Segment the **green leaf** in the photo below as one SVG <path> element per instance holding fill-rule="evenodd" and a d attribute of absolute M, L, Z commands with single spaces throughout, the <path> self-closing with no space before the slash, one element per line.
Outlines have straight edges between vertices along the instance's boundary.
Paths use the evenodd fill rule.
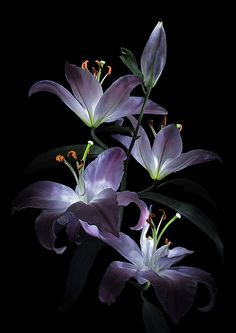
<path fill-rule="evenodd" d="M 138 66 L 137 63 L 136 59 L 133 53 L 127 49 L 125 48 L 121 48 L 121 52 L 122 54 L 120 57 L 120 58 L 125 65 L 130 69 L 133 74 L 139 77 L 143 80 L 143 75 Z"/>
<path fill-rule="evenodd" d="M 72 305 L 76 302 L 80 295 L 86 282 L 89 273 L 91 269 L 95 259 L 98 253 L 104 245 L 101 241 L 88 235 L 85 235 L 84 239 L 78 247 L 74 252 L 72 259 L 68 276 L 66 284 L 63 298 L 60 305 L 59 310 L 62 314 L 66 314 L 71 309 Z"/>
<path fill-rule="evenodd" d="M 132 135 L 134 131 L 135 130 L 131 127 L 126 127 L 118 125 L 106 126 L 102 126 L 102 125 L 98 127 L 97 132 L 100 133 L 124 133 Z"/>
<path fill-rule="evenodd" d="M 180 186 L 187 192 L 198 196 L 204 200 L 207 203 L 215 210 L 217 210 L 216 202 L 215 201 L 211 194 L 202 186 L 196 182 L 188 179 L 182 178 L 178 178 L 180 179 L 174 179 L 166 181 L 157 186 L 157 188 L 162 186 L 165 185 L 171 184 L 175 185 Z"/>
<path fill-rule="evenodd" d="M 221 241 L 217 230 L 214 224 L 210 218 L 202 211 L 199 208 L 185 202 L 180 201 L 161 194 L 150 192 L 145 192 L 141 194 L 139 198 L 152 200 L 156 202 L 160 203 L 173 209 L 178 212 L 198 227 L 215 243 L 220 254 L 223 261 L 223 245 Z"/>
<path fill-rule="evenodd" d="M 77 152 L 78 157 L 82 157 L 85 150 L 87 146 L 87 144 L 78 144 L 76 145 L 72 145 L 60 147 L 51 150 L 38 156 L 34 159 L 31 162 L 23 171 L 20 176 L 20 178 L 46 169 L 49 168 L 58 166 L 58 162 L 56 162 L 56 156 L 59 155 L 67 156 L 67 153 L 72 150 Z M 103 151 L 103 149 L 102 148 L 96 145 L 93 145 L 90 149 L 90 151 L 87 157 L 87 160 L 97 158 L 95 157 Z"/>
<path fill-rule="evenodd" d="M 143 320 L 146 332 L 149 333 L 170 333 L 170 329 L 169 328 L 165 317 L 161 311 L 155 306 L 144 298 L 144 296 L 142 296 L 143 302 L 143 306 L 142 310 Z"/>

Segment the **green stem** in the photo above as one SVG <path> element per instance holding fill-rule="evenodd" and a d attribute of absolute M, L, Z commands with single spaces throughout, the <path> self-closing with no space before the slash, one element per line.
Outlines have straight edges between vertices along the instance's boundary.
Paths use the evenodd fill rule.
<path fill-rule="evenodd" d="M 143 190 L 138 192 L 138 195 L 140 195 L 146 192 L 151 190 L 156 187 L 156 186 L 158 182 L 157 178 L 156 180 L 154 180 L 153 184 L 149 187 Z"/>
<path fill-rule="evenodd" d="M 106 149 L 110 148 L 104 144 L 96 135 L 95 133 L 95 129 L 93 126 L 91 129 L 91 135 L 94 141 L 101 147 L 106 150 Z"/>
<path fill-rule="evenodd" d="M 149 97 L 150 96 L 151 88 L 148 88 L 148 89 L 145 94 L 143 104 L 141 109 L 136 127 L 134 131 L 130 145 L 127 152 L 127 158 L 124 165 L 124 172 L 121 184 L 120 191 L 124 191 L 126 188 L 127 176 L 129 160 L 131 155 L 131 152 L 133 148 L 135 141 L 137 138 L 138 131 L 143 117 L 145 107 Z"/>

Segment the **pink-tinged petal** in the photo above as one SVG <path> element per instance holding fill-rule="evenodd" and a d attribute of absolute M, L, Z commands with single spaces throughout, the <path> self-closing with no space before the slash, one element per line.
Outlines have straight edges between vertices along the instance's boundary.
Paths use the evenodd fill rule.
<path fill-rule="evenodd" d="M 88 202 L 94 199 L 92 198 L 106 188 L 110 188 L 116 191 L 120 184 L 123 175 L 124 161 L 126 158 L 126 154 L 121 148 L 115 147 L 106 150 L 97 156 L 98 157 L 87 166 L 84 172 L 85 191 Z"/>
<path fill-rule="evenodd" d="M 69 187 L 62 184 L 57 183 L 49 181 L 41 181 L 33 184 L 29 186 L 19 193 L 19 195 L 14 199 L 13 204 L 13 208 L 17 210 L 28 208 L 51 209 L 66 209 L 72 204 L 78 200 L 78 196 L 76 194 L 74 190 Z"/>
<path fill-rule="evenodd" d="M 143 267 L 143 258 L 140 249 L 134 240 L 132 239 L 127 235 L 121 232 L 119 233 L 119 237 L 117 237 L 110 233 L 106 232 L 102 232 L 94 225 L 90 225 L 87 223 L 81 220 L 81 224 L 85 231 L 90 235 L 98 238 L 105 242 L 107 244 L 111 246 L 115 249 L 125 258 L 131 262 L 138 267 Z"/>
<path fill-rule="evenodd" d="M 144 260 L 144 264 L 148 267 L 150 264 L 153 254 L 154 246 L 155 246 L 154 239 L 151 237 L 147 237 L 147 233 L 149 229 L 150 225 L 147 221 L 143 227 L 140 238 L 140 244 L 142 253 Z"/>
<path fill-rule="evenodd" d="M 109 305 L 115 302 L 116 298 L 121 292 L 124 287 L 126 282 L 135 275 L 136 271 L 136 269 L 134 265 L 124 262 L 114 261 L 108 268 L 102 279 L 99 290 L 99 297 L 100 301 L 107 303 Z"/>
<path fill-rule="evenodd" d="M 106 122 L 111 122 L 117 119 L 117 114 L 119 114 L 119 117 L 122 117 L 135 114 L 139 114 L 141 111 L 142 106 L 144 101 L 144 97 L 133 97 L 133 96 L 128 98 L 127 102 L 122 104 L 117 108 L 115 113 L 110 114 L 110 116 L 106 118 Z M 161 115 L 165 115 L 169 112 L 163 108 L 150 100 L 148 100 L 144 111 L 145 114 Z"/>
<path fill-rule="evenodd" d="M 140 200 L 136 192 L 124 191 L 122 192 L 117 192 L 117 197 L 118 205 L 121 206 L 126 206 L 133 202 L 134 203 L 139 207 L 140 211 L 140 217 L 138 222 L 136 226 L 131 228 L 131 229 L 135 230 L 139 230 L 143 228 L 149 215 L 149 211 L 146 204 L 145 205 L 144 201 Z"/>
<path fill-rule="evenodd" d="M 172 124 L 161 129 L 157 134 L 153 144 L 152 151 L 154 155 L 157 159 L 159 166 L 159 170 L 163 169 L 162 168 L 163 163 L 164 164 L 166 160 L 170 159 L 174 159 L 178 157 L 181 153 L 182 151 L 182 139 L 178 129 L 177 129 L 176 125 Z"/>
<path fill-rule="evenodd" d="M 98 81 L 90 72 L 79 67 L 75 65 L 70 64 L 66 61 L 65 68 L 66 77 L 68 81 L 75 96 L 84 108 L 88 110 L 89 114 L 93 117 L 95 108 L 103 94 L 103 91 L 101 85 Z"/>
<path fill-rule="evenodd" d="M 62 215 L 64 211 L 57 211 L 59 210 L 54 211 L 44 210 L 40 214 L 35 221 L 35 228 L 38 239 L 42 246 L 49 250 L 54 250 L 57 254 L 61 254 L 65 251 L 66 247 L 62 247 L 56 248 L 54 245 L 56 238 L 57 238 L 55 228 L 57 219 Z"/>
<path fill-rule="evenodd" d="M 174 323 L 177 323 L 190 309 L 192 307 L 197 287 L 197 281 L 195 281 L 190 277 L 175 270 L 171 269 L 172 270 L 166 270 L 159 273 L 158 274 L 155 279 L 151 280 L 150 281 L 153 287 L 160 302 L 164 309 L 170 316 Z"/>
<path fill-rule="evenodd" d="M 156 267 L 158 267 L 158 271 L 162 271 L 163 270 L 168 269 L 173 265 L 181 260 L 188 255 L 193 253 L 193 251 L 188 250 L 182 247 L 176 247 L 171 250 L 169 250 L 169 245 L 165 245 L 157 249 L 154 255 L 154 262 Z"/>
<path fill-rule="evenodd" d="M 132 150 L 132 154 L 133 156 L 137 161 L 139 163 L 148 171 L 153 179 L 155 179 L 155 176 L 157 172 L 157 164 L 154 157 L 151 147 L 149 139 L 146 133 L 142 127 L 142 126 L 139 127 L 138 136 L 139 138 L 136 140 Z M 121 143 L 128 149 L 130 145 L 131 141 L 131 138 L 129 137 L 117 134 L 118 135 L 113 135 L 113 139 L 114 138 Z M 134 128 L 135 128 L 137 124 L 137 120 L 132 116 L 128 117 L 132 124 Z"/>
<path fill-rule="evenodd" d="M 142 126 L 140 126 L 138 132 L 137 136 L 139 137 L 135 142 L 132 152 L 133 157 L 149 172 L 152 179 L 155 179 L 156 174 L 157 170 L 157 164 L 155 156 L 151 147 L 149 139 L 145 131 Z M 137 126 L 137 121 L 134 116 L 129 116 L 128 118 L 132 124 L 134 128 Z"/>
<path fill-rule="evenodd" d="M 216 154 L 213 152 L 205 150 L 200 149 L 196 149 L 186 153 L 182 153 L 180 156 L 175 159 L 167 161 L 164 163 L 160 172 L 160 179 L 163 178 L 169 174 L 176 172 L 185 168 L 189 166 L 207 162 L 218 159 L 216 160 L 222 161 L 220 157 Z"/>
<path fill-rule="evenodd" d="M 210 273 L 207 272 L 203 270 L 193 267 L 179 266 L 181 267 L 173 267 L 174 270 L 182 274 L 184 274 L 192 278 L 193 280 L 203 284 L 207 287 L 210 295 L 210 299 L 209 304 L 203 307 L 199 308 L 200 311 L 206 312 L 211 310 L 214 306 L 215 302 L 215 298 L 217 291 L 215 287 L 214 280 Z"/>
<path fill-rule="evenodd" d="M 29 96 L 30 96 L 34 93 L 39 92 L 43 92 L 43 91 L 52 93 L 59 97 L 71 110 L 87 125 L 91 124 L 90 123 L 90 119 L 87 110 L 83 108 L 79 101 L 72 95 L 69 91 L 59 84 L 53 81 L 45 80 L 41 81 L 37 81 L 34 85 L 33 84 L 29 91 Z"/>
<path fill-rule="evenodd" d="M 119 235 L 117 226 L 118 220 L 118 207 L 116 195 L 116 192 L 111 189 L 105 189 L 95 196 L 92 201 L 87 204 L 83 202 L 77 202 L 69 207 L 67 213 L 74 214 L 77 218 L 82 220 L 90 224 L 95 225 L 103 232 L 109 232 L 117 236 Z"/>
<path fill-rule="evenodd" d="M 144 82 L 147 87 L 153 87 L 156 83 L 165 65 L 166 61 L 166 37 L 162 22 L 158 22 L 158 23 L 152 32 L 147 42 L 142 54 L 141 59 L 141 70 L 144 77 Z"/>
<path fill-rule="evenodd" d="M 128 113 L 133 115 L 136 114 L 140 114 L 144 99 L 143 97 L 130 97 L 127 102 L 126 104 L 126 108 L 132 110 L 132 112 Z M 144 114 L 163 115 L 169 114 L 168 113 L 168 111 L 159 105 L 150 100 L 148 100 L 145 107 Z"/>
<path fill-rule="evenodd" d="M 127 75 L 120 78 L 113 83 L 105 92 L 101 98 L 96 108 L 94 118 L 94 127 L 97 127 L 100 123 L 108 121 L 110 122 L 120 118 L 123 116 L 123 109 L 120 107 L 125 103 L 126 103 L 129 97 L 130 93 L 137 85 L 141 83 L 141 79 L 133 75 Z"/>

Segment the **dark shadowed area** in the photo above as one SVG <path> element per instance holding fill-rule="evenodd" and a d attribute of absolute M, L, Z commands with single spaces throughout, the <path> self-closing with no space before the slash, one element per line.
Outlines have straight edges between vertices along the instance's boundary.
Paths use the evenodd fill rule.
<path fill-rule="evenodd" d="M 227 89 L 228 55 L 228 37 L 220 24 L 222 16 L 227 17 L 229 9 L 214 6 L 208 9 L 200 3 L 180 7 L 162 4 L 161 0 L 144 7 L 138 5 L 134 11 L 128 11 L 125 4 L 112 3 L 108 6 L 80 3 L 75 7 L 64 1 L 52 8 L 45 3 L 32 3 L 25 9 L 15 7 L 15 14 L 9 14 L 9 25 L 15 26 L 7 38 L 7 59 L 9 63 L 11 95 L 9 99 L 7 122 L 2 125 L 7 127 L 13 142 L 9 147 L 4 144 L 10 163 L 10 202 L 21 189 L 36 180 L 50 180 L 60 182 L 73 187 L 75 183 L 68 170 L 62 166 L 49 169 L 24 177 L 19 176 L 32 159 L 49 150 L 61 146 L 85 143 L 91 139 L 89 129 L 54 95 L 47 93 L 38 93 L 29 98 L 28 91 L 32 84 L 43 79 L 53 80 L 69 88 L 64 73 L 65 61 L 81 66 L 82 62 L 87 59 L 92 64 L 96 59 L 103 60 L 112 67 L 112 76 L 107 78 L 104 87 L 108 87 L 116 78 L 129 72 L 119 59 L 121 46 L 133 51 L 139 61 L 144 46 L 152 30 L 158 21 L 162 21 L 166 32 L 168 49 L 166 66 L 150 98 L 168 110 L 168 123 L 174 122 L 183 124 L 184 151 L 200 148 L 214 151 L 222 157 L 224 164 L 216 162 L 188 168 L 169 178 L 185 178 L 193 180 L 205 187 L 212 195 L 218 208 L 217 212 L 210 210 L 198 197 L 169 186 L 162 193 L 199 206 L 211 217 L 218 229 L 225 247 L 225 263 L 223 264 L 213 242 L 194 226 L 183 219 L 170 228 L 167 236 L 175 244 L 194 250 L 192 257 L 188 257 L 184 263 L 209 271 L 215 277 L 218 290 L 215 308 L 209 313 L 201 313 L 196 309 L 208 300 L 206 290 L 200 287 L 192 311 L 177 325 L 170 324 L 171 332 L 198 332 L 227 327 L 232 320 L 229 302 L 233 284 L 232 271 L 232 214 L 230 210 L 228 188 L 231 183 L 228 143 L 231 139 L 230 122 L 228 115 Z M 67 314 L 60 314 L 60 306 L 72 256 L 76 247 L 68 242 L 68 250 L 60 256 L 44 249 L 38 242 L 34 229 L 34 220 L 39 212 L 31 209 L 14 215 L 3 222 L 7 231 L 2 237 L 4 242 L 6 269 L 6 298 L 5 305 L 7 321 L 9 328 L 17 322 L 18 331 L 46 330 L 72 332 L 96 331 L 109 332 L 116 330 L 144 332 L 141 314 L 141 301 L 138 291 L 128 284 L 113 306 L 101 304 L 97 296 L 100 280 L 112 260 L 123 260 L 119 254 L 107 247 L 102 248 L 89 275 L 84 289 L 79 299 Z M 135 191 L 148 187 L 151 183 L 147 172 L 131 160 L 128 188 Z M 125 212 L 127 226 L 135 225 L 138 212 L 131 206 Z M 117 143 L 104 134 L 103 141 L 112 146 Z M 150 289 L 146 296 L 155 303 L 156 299 Z M 144 126 L 150 118 L 144 117 Z M 137 88 L 133 93 L 141 93 Z"/>

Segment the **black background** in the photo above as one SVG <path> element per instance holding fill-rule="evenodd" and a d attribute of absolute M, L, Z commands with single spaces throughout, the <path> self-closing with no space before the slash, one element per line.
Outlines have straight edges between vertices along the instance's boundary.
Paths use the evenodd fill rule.
<path fill-rule="evenodd" d="M 46 3 L 37 3 L 13 8 L 6 13 L 9 18 L 6 30 L 6 45 L 4 53 L 7 57 L 7 76 L 9 80 L 7 115 L 5 124 L 9 135 L 3 141 L 9 163 L 7 167 L 10 184 L 10 200 L 25 186 L 36 180 L 45 179 L 63 182 L 73 186 L 73 181 L 64 169 L 49 170 L 22 180 L 17 179 L 25 166 L 37 155 L 55 147 L 85 142 L 90 139 L 89 130 L 83 127 L 82 122 L 57 98 L 51 94 L 40 94 L 27 98 L 28 89 L 35 82 L 42 79 L 50 79 L 68 87 L 64 74 L 65 60 L 79 65 L 87 58 L 91 63 L 96 59 L 105 60 L 113 69 L 112 77 L 107 79 L 106 86 L 121 75 L 129 73 L 119 59 L 121 45 L 132 50 L 139 59 L 148 37 L 158 21 L 163 21 L 166 32 L 168 49 L 167 63 L 162 75 L 150 97 L 169 111 L 169 122 L 178 122 L 183 124 L 184 151 L 196 148 L 211 149 L 221 156 L 225 162 L 222 166 L 217 162 L 190 168 L 179 175 L 197 181 L 206 187 L 213 195 L 219 208 L 218 214 L 209 213 L 216 223 L 225 246 L 225 265 L 221 261 L 213 243 L 200 232 L 186 223 L 174 227 L 169 236 L 175 243 L 195 250 L 195 254 L 188 264 L 197 266 L 214 274 L 219 292 L 214 310 L 208 314 L 202 314 L 193 309 L 177 326 L 170 326 L 173 332 L 196 331 L 221 327 L 226 328 L 231 321 L 229 301 L 232 292 L 231 251 L 233 239 L 230 206 L 228 202 L 228 184 L 233 181 L 230 176 L 228 147 L 233 150 L 230 130 L 232 123 L 229 105 L 230 41 L 230 9 L 220 4 L 206 7 L 199 2 L 174 7 L 169 0 L 164 6 L 160 0 L 149 4 L 146 0 L 144 4 L 136 5 L 132 11 L 127 9 L 125 4 L 119 3 L 102 4 L 80 3 L 75 6 L 67 2 L 50 6 Z M 45 250 L 39 245 L 34 232 L 33 220 L 38 214 L 34 211 L 26 211 L 6 220 L 7 231 L 4 235 L 7 279 L 6 294 L 7 324 L 11 326 L 17 323 L 19 329 L 32 330 L 40 328 L 58 331 L 62 328 L 67 331 L 88 331 L 122 329 L 132 326 L 139 331 L 143 331 L 138 293 L 129 286 L 125 289 L 115 305 L 108 307 L 98 302 L 97 290 L 103 273 L 110 262 L 120 257 L 114 252 L 104 250 L 100 253 L 81 298 L 68 315 L 64 317 L 57 310 L 61 299 L 74 247 L 70 245 L 66 253 L 59 256 Z M 143 188 L 148 180 L 147 174 L 137 166 L 137 173 L 132 175 L 128 184 L 132 190 Z M 127 218 L 132 219 L 132 210 L 128 210 Z"/>

